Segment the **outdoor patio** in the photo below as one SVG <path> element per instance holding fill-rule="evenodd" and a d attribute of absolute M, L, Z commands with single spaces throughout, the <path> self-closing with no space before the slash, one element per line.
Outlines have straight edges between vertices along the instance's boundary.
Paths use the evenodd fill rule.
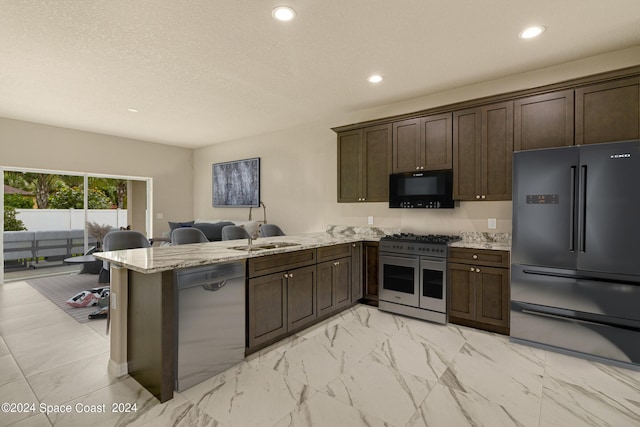
<path fill-rule="evenodd" d="M 62 260 L 56 261 L 51 261 L 41 260 L 35 268 L 17 267 L 8 267 L 5 264 L 4 277 L 5 283 L 38 278 L 71 274 L 78 273 L 82 270 L 82 265 L 73 265 L 65 264 Z"/>

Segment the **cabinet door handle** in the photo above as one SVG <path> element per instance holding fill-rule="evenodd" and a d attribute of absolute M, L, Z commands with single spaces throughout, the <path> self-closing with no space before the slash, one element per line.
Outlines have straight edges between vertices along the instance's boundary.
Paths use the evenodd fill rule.
<path fill-rule="evenodd" d="M 356 247 L 356 244 L 354 243 L 353 242 L 352 247 Z"/>
<path fill-rule="evenodd" d="M 476 199 L 480 199 L 480 195 L 476 195 Z"/>
<path fill-rule="evenodd" d="M 475 270 L 474 267 L 471 267 L 470 270 L 472 272 L 476 271 Z"/>
<path fill-rule="evenodd" d="M 284 278 L 289 278 L 289 274 L 285 273 L 284 276 Z"/>
<path fill-rule="evenodd" d="M 482 194 L 481 199 L 485 199 L 486 197 L 487 196 L 483 195 Z"/>
<path fill-rule="evenodd" d="M 288 277 L 291 278 L 295 277 L 294 276 L 293 273 L 289 273 Z"/>
<path fill-rule="evenodd" d="M 478 273 L 480 273 L 481 270 L 478 268 L 477 268 L 474 270 Z"/>
<path fill-rule="evenodd" d="M 474 260 L 477 259 L 478 259 L 478 257 L 475 253 L 472 257 Z"/>
<path fill-rule="evenodd" d="M 333 263 L 334 266 L 338 266 L 340 263 L 341 262 L 337 261 Z"/>

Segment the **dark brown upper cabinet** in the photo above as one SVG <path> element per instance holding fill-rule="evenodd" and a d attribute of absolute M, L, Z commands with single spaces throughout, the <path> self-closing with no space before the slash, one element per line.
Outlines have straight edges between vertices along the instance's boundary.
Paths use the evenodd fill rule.
<path fill-rule="evenodd" d="M 566 90 L 518 99 L 514 101 L 514 151 L 567 146 L 571 146 L 574 142 L 574 90 Z"/>
<path fill-rule="evenodd" d="M 511 186 L 513 139 L 513 101 L 507 101 L 454 112 L 453 117 L 453 159 L 454 181 L 454 200 L 511 200 Z"/>
<path fill-rule="evenodd" d="M 393 173 L 424 170 L 439 170 L 452 168 L 452 113 L 447 113 L 401 121 L 393 123 Z"/>
<path fill-rule="evenodd" d="M 391 123 L 338 133 L 338 202 L 383 202 L 388 201 L 388 177 L 392 169 L 392 128 Z"/>
<path fill-rule="evenodd" d="M 640 77 L 632 77 L 584 87 L 576 89 L 575 93 L 576 97 L 575 145 L 638 139 L 640 138 Z"/>

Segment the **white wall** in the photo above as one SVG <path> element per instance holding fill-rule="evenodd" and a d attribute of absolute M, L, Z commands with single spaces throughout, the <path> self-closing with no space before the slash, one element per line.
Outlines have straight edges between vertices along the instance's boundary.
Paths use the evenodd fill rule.
<path fill-rule="evenodd" d="M 192 166 L 193 150 L 148 142 L 39 124 L 0 117 L 0 165 L 7 168 L 33 168 L 95 174 L 105 174 L 125 176 L 148 177 L 153 179 L 153 210 L 156 215 L 151 237 L 156 237 L 169 229 L 167 221 L 173 218 L 189 218 L 193 217 Z M 159 213 L 163 214 L 164 219 L 156 219 Z"/>
<path fill-rule="evenodd" d="M 415 210 L 389 209 L 386 203 L 337 203 L 337 167 L 336 134 L 330 129 L 337 126 L 396 115 L 487 96 L 545 85 L 597 73 L 633 66 L 640 65 L 640 46 L 539 70 L 443 92 L 365 111 L 350 112 L 303 126 L 272 133 L 214 145 L 196 150 L 194 154 L 194 216 L 202 218 L 248 219 L 248 209 L 230 208 L 211 208 L 211 167 L 213 163 L 256 157 L 261 157 L 261 199 L 267 205 L 267 221 L 279 224 L 288 233 L 320 231 L 330 224 L 367 225 L 367 216 L 373 216 L 376 225 L 401 227 L 405 231 L 426 232 L 488 231 L 487 218 L 497 218 L 498 231 L 511 232 L 511 202 L 462 202 L 453 210 Z"/>

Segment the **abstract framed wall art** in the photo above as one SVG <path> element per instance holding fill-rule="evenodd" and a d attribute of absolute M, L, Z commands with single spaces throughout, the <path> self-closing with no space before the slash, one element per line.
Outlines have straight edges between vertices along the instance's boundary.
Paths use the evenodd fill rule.
<path fill-rule="evenodd" d="M 213 188 L 213 207 L 259 207 L 260 199 L 260 157 L 242 160 L 212 164 Z"/>

